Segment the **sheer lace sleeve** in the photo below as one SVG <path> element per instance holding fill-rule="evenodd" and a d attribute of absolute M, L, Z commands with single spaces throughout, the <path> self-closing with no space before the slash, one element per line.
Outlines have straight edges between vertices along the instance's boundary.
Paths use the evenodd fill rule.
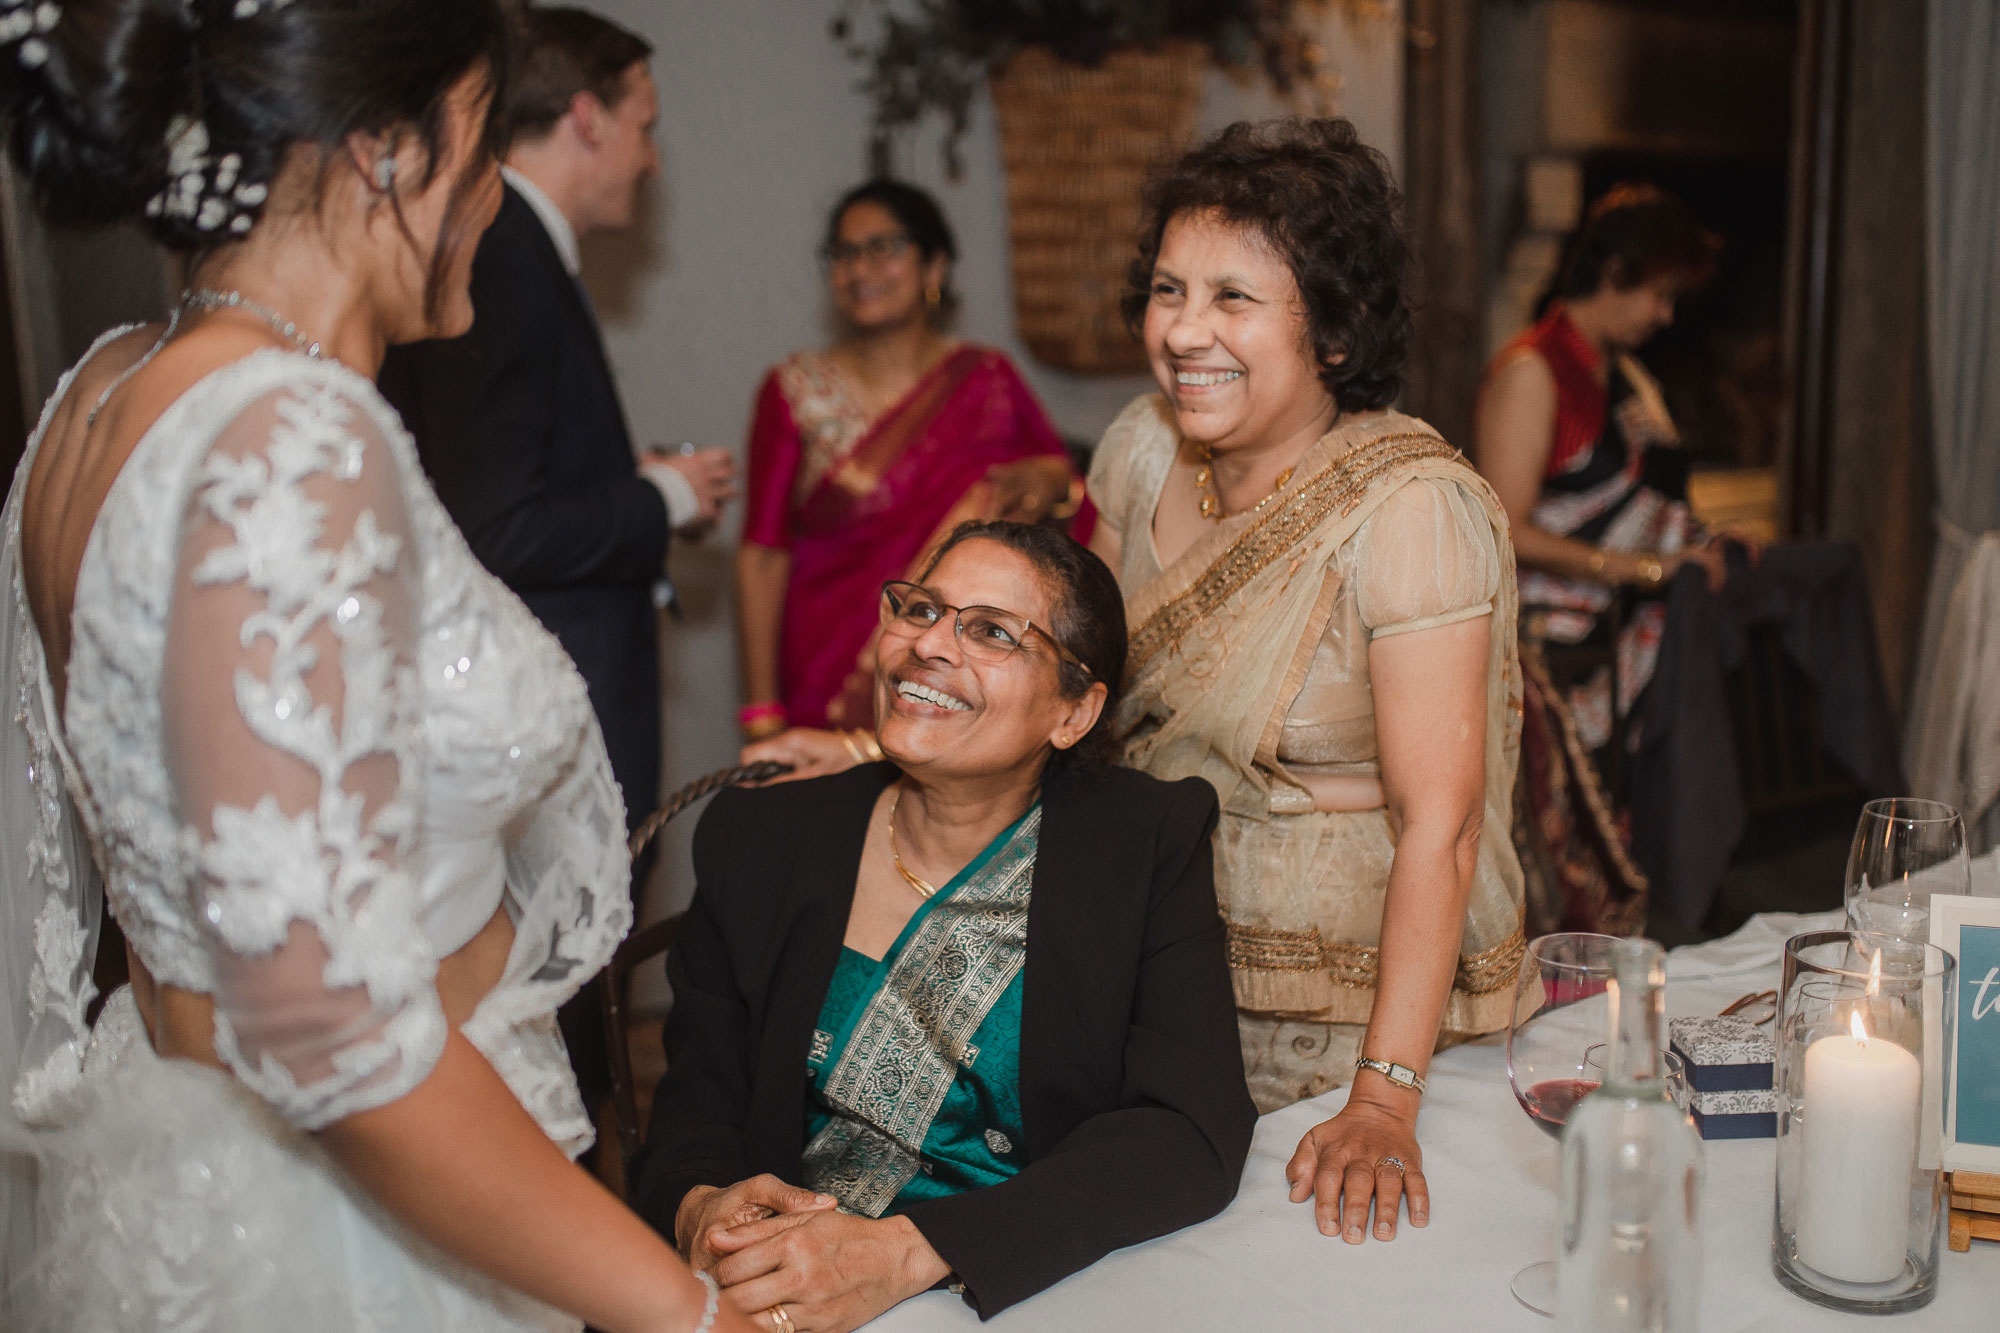
<path fill-rule="evenodd" d="M 446 1033 L 434 982 L 436 959 L 418 923 L 414 857 L 422 773 L 412 663 L 419 588 L 397 461 L 374 422 L 348 392 L 303 384 L 258 399 L 226 428 L 192 474 L 167 629 L 162 701 L 168 767 L 179 808 L 194 916 L 206 934 L 216 983 L 216 1050 L 238 1076 L 291 1122 L 310 1130 L 401 1096 L 430 1072 Z"/>
<path fill-rule="evenodd" d="M 1418 478 L 1398 488 L 1363 525 L 1352 540 L 1352 570 L 1360 619 L 1374 638 L 1431 628 L 1491 613 L 1501 573 L 1494 531 L 1482 505 L 1455 482 L 1440 478 Z"/>

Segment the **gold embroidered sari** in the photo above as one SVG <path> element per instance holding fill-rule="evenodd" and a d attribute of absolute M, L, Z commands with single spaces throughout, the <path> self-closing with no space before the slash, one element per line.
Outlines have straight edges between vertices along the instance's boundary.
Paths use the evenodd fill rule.
<path fill-rule="evenodd" d="M 1091 491 L 1105 521 L 1122 532 L 1122 569 L 1132 640 L 1125 695 L 1116 720 L 1130 764 L 1163 779 L 1199 774 L 1217 788 L 1224 811 L 1216 839 L 1216 873 L 1251 1087 L 1262 1111 L 1344 1084 L 1376 996 L 1382 910 L 1395 849 L 1386 811 L 1317 812 L 1300 774 L 1379 775 L 1367 649 L 1371 639 L 1490 614 L 1484 831 L 1440 1043 L 1505 1028 L 1523 945 L 1521 872 L 1510 837 L 1521 706 L 1513 558 L 1503 509 L 1469 464 L 1424 423 L 1392 411 L 1340 422 L 1305 454 L 1288 489 L 1262 511 L 1224 519 L 1163 570 L 1151 539 L 1152 516 L 1181 441 L 1165 400 L 1152 395 L 1129 406 L 1107 433 L 1092 468 Z"/>

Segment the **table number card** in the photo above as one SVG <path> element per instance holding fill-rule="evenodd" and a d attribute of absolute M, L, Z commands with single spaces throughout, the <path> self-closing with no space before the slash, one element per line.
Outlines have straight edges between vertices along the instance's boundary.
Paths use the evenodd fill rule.
<path fill-rule="evenodd" d="M 1939 895 L 1932 898 L 1930 908 L 1930 941 L 1957 957 L 1957 1006 L 1953 1050 L 1939 1053 L 1951 1065 L 1950 1096 L 1945 1112 L 1943 1164 L 1949 1170 L 2000 1173 L 2000 899 Z"/>

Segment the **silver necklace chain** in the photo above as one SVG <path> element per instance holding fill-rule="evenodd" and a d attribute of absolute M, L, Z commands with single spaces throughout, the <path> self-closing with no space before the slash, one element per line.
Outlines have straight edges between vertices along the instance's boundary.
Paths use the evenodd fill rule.
<path fill-rule="evenodd" d="M 238 291 L 201 288 L 184 292 L 181 301 L 171 312 L 167 326 L 153 346 L 137 361 L 116 377 L 99 396 L 86 418 L 86 430 L 93 426 L 113 395 L 159 355 L 176 334 L 185 315 L 191 312 L 209 313 L 224 310 L 238 310 L 261 319 L 308 357 L 319 359 L 324 356 L 322 344 L 305 336 L 295 323 L 271 308 L 251 300 Z"/>
<path fill-rule="evenodd" d="M 251 300 L 238 291 L 201 288 L 183 293 L 181 310 L 206 313 L 224 310 L 239 310 L 263 320 L 277 333 L 293 343 L 295 347 L 309 357 L 320 358 L 323 354 L 321 342 L 309 338 L 300 331 L 296 323 L 269 307 Z"/>

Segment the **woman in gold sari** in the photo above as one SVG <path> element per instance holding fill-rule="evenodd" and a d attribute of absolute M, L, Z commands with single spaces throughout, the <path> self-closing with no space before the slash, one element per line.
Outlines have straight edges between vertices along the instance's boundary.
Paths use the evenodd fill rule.
<path fill-rule="evenodd" d="M 1361 1242 L 1372 1206 L 1375 1236 L 1392 1238 L 1403 1196 L 1416 1226 L 1430 1210 L 1415 1127 L 1424 1071 L 1436 1046 L 1505 1028 L 1522 945 L 1522 876 L 1509 836 L 1519 720 L 1515 579 L 1505 514 L 1487 484 L 1434 429 L 1388 407 L 1401 390 L 1411 327 L 1403 287 L 1408 261 L 1387 164 L 1342 120 L 1234 126 L 1173 164 L 1152 184 L 1130 305 L 1161 391 L 1130 404 L 1103 438 L 1089 478 L 1100 521 L 1092 544 L 1119 575 L 1133 631 L 1125 697 L 1115 720 L 1130 764 L 1162 779 L 1202 775 L 1222 797 L 1215 861 L 1247 1072 L 1261 1111 L 1354 1081 L 1344 1109 L 1306 1135 L 1288 1170 L 1295 1201 L 1315 1194 L 1319 1229 Z"/>

